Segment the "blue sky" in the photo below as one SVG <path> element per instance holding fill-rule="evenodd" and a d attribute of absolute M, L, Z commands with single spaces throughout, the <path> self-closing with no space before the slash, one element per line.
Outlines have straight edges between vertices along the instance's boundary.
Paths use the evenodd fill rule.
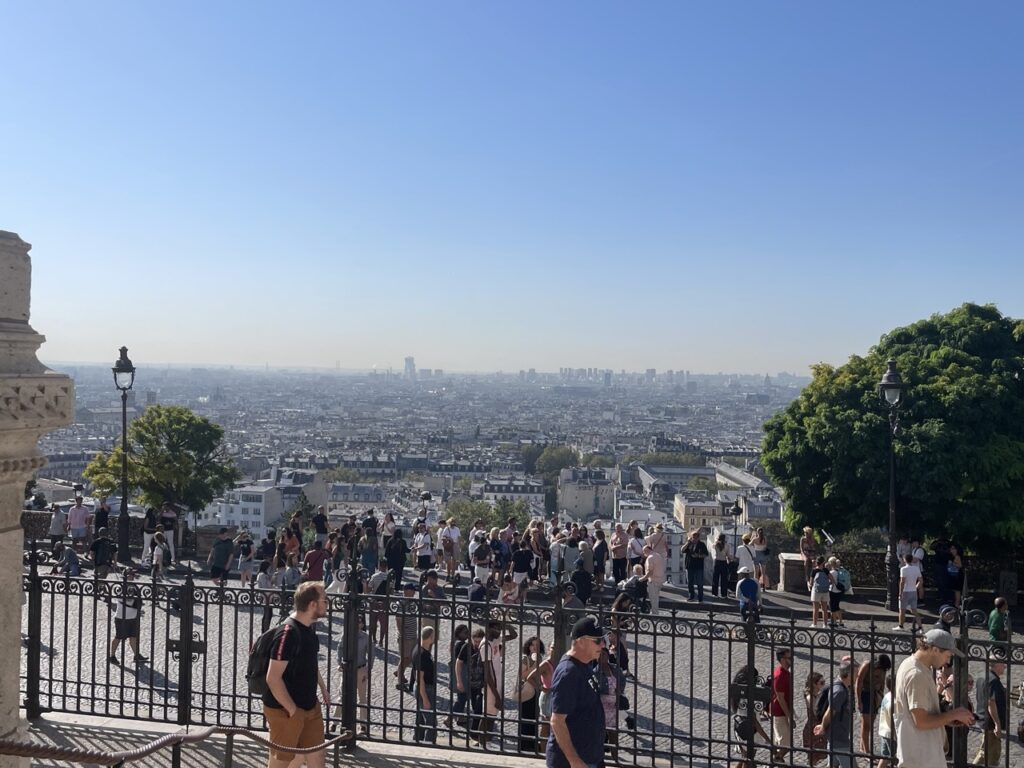
<path fill-rule="evenodd" d="M 409 353 L 420 366 L 460 370 L 580 367 L 803 372 L 817 360 L 841 363 L 891 328 L 968 301 L 995 302 L 1005 314 L 1024 317 L 1024 47 L 1024 7 L 1016 3 L 484 3 L 101 2 L 0 4 L 0 229 L 14 230 L 34 245 L 33 325 L 49 338 L 40 355 L 49 360 L 112 360 L 123 343 L 136 361 L 398 368 Z"/>

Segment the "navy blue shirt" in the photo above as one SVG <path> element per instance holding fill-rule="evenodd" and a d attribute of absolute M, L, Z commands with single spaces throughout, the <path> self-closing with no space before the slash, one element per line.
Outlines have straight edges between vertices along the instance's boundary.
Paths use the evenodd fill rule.
<path fill-rule="evenodd" d="M 602 764 L 604 759 L 605 725 L 604 711 L 597 689 L 597 679 L 592 665 L 583 663 L 567 655 L 560 660 L 553 677 L 551 695 L 551 713 L 565 715 L 571 741 L 581 760 L 590 765 Z M 553 728 L 546 747 L 546 763 L 549 768 L 568 768 L 570 763 L 556 741 Z"/>

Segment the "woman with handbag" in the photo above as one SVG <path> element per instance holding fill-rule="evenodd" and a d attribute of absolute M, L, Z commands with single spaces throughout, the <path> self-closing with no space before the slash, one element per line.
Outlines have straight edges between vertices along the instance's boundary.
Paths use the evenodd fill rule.
<path fill-rule="evenodd" d="M 815 705 L 826 684 L 824 677 L 820 672 L 813 672 L 808 675 L 805 685 L 804 694 L 806 720 L 802 735 L 802 746 L 807 750 L 808 764 L 813 766 L 820 762 L 827 754 L 827 735 L 814 735 L 814 729 L 818 722 Z"/>
<path fill-rule="evenodd" d="M 737 692 L 747 687 L 753 677 L 754 685 L 759 685 L 757 668 L 744 666 L 736 672 L 729 690 L 729 709 L 733 717 L 733 735 L 735 750 L 739 757 L 733 768 L 743 768 L 756 763 L 756 747 L 748 747 L 750 740 L 759 736 L 766 745 L 772 743 L 753 711 L 752 702 Z"/>
<path fill-rule="evenodd" d="M 538 669 L 545 654 L 545 646 L 538 636 L 533 636 L 523 642 L 516 699 L 519 705 L 519 751 L 525 753 L 536 753 L 538 745 L 537 732 L 539 709 L 539 691 L 534 672 Z"/>

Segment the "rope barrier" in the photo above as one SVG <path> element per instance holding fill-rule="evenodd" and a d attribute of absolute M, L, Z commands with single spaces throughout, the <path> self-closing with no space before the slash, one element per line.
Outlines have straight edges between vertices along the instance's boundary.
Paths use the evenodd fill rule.
<path fill-rule="evenodd" d="M 201 742 L 216 734 L 243 736 L 276 751 L 294 754 L 311 754 L 352 738 L 351 731 L 346 731 L 316 746 L 304 748 L 286 747 L 276 744 L 252 731 L 243 727 L 213 726 L 190 732 L 181 731 L 162 736 L 137 749 L 114 752 L 108 752 L 95 749 L 49 745 L 14 739 L 0 739 L 0 754 L 16 756 L 58 760 L 76 763 L 92 763 L 109 766 L 118 766 L 138 760 L 169 746 Z"/>

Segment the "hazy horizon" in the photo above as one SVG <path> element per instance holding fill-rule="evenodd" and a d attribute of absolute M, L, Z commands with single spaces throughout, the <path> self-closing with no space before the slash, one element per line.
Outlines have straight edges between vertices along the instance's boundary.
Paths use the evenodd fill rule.
<path fill-rule="evenodd" d="M 795 3 L 703 3 L 413 4 L 135 3 L 115 0 L 101 5 L 14 4 L 6 7 L 0 145 L 4 150 L 0 226 L 33 244 L 32 325 L 49 339 L 40 352 L 46 359 L 112 361 L 123 344 L 135 359 L 194 365 L 401 369 L 404 356 L 445 371 L 587 368 L 805 373 L 816 362 L 839 364 L 868 350 L 888 330 L 970 302 L 993 303 L 1006 315 L 1024 318 L 1024 144 L 1024 49 L 1018 44 L 1024 6 L 1000 1 L 984 7 L 910 1 L 885 7 Z"/>

